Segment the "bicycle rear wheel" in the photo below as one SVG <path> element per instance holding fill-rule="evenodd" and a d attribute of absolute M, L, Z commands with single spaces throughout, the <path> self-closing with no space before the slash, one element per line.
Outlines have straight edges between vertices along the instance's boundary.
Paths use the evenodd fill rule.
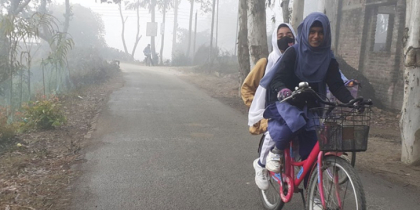
<path fill-rule="evenodd" d="M 283 208 L 284 204 L 284 203 L 281 199 L 279 192 L 280 192 L 280 187 L 278 183 L 274 178 L 270 177 L 270 180 L 269 189 L 265 190 L 260 190 L 260 194 L 261 200 L 265 209 L 272 210 L 280 210 Z"/>
<path fill-rule="evenodd" d="M 366 200 L 362 184 L 355 170 L 348 161 L 336 156 L 329 156 L 324 159 L 321 171 L 323 176 L 322 179 L 326 209 L 355 210 L 366 210 Z M 315 169 L 311 175 L 309 185 L 307 191 L 307 209 L 310 210 L 322 209 L 322 205 L 318 185 L 318 171 Z"/>

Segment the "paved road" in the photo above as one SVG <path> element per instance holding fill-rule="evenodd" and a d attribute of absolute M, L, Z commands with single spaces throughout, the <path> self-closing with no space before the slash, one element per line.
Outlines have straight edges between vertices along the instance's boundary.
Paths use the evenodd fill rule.
<path fill-rule="evenodd" d="M 252 162 L 256 155 L 257 139 L 248 134 L 246 124 L 246 116 L 214 99 L 195 87 L 177 78 L 176 73 L 168 69 L 137 66 L 125 64 L 122 68 L 124 72 L 125 86 L 112 94 L 106 108 L 102 111 L 92 143 L 86 149 L 86 162 L 80 166 L 83 174 L 75 186 L 74 197 L 71 209 L 78 210 L 89 210 L 93 209 L 114 210 L 118 209 L 131 210 L 143 209 L 148 210 L 159 209 L 184 210 L 191 209 L 214 210 L 235 209 L 248 210 L 263 209 L 257 194 L 252 166 Z M 361 175 L 368 197 L 369 209 L 385 210 L 404 209 L 418 209 L 420 204 L 420 193 L 414 189 L 409 189 L 385 181 L 363 171 Z M 285 209 L 303 209 L 300 197 L 297 193 L 294 203 L 288 204 Z"/>

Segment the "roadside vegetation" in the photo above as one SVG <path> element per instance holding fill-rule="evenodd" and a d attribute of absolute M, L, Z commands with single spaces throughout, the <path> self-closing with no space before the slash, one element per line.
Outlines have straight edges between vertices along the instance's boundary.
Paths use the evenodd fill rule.
<path fill-rule="evenodd" d="M 65 124 L 66 118 L 62 110 L 60 98 L 87 85 L 102 83 L 119 70 L 119 65 L 112 60 L 132 61 L 131 56 L 107 46 L 103 37 L 104 29 L 102 19 L 88 8 L 77 5 L 70 6 L 68 1 L 64 4 L 56 5 L 44 0 L 31 3 L 26 5 L 26 1 L 14 1 L 19 3 L 10 5 L 5 13 L 0 13 L 0 37 L 1 41 L 0 61 L 0 145 L 10 141 L 15 134 L 36 129 L 52 129 Z"/>
<path fill-rule="evenodd" d="M 77 172 L 70 167 L 82 159 L 80 151 L 84 139 L 89 138 L 97 112 L 105 102 L 109 93 L 118 86 L 111 86 L 106 82 L 118 80 L 120 71 L 119 62 L 133 62 L 132 56 L 107 46 L 103 37 L 104 27 L 100 16 L 79 5 L 70 5 L 68 0 L 63 4 L 56 5 L 47 0 L 33 1 L 11 0 L 0 2 L 1 9 L 0 16 L 0 209 L 64 209 L 70 202 L 70 192 L 69 185 L 77 176 Z"/>

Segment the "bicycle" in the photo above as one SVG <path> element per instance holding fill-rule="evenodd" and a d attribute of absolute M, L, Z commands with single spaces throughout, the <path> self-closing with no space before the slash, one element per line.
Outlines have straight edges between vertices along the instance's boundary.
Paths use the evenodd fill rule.
<path fill-rule="evenodd" d="M 152 59 L 150 54 L 148 55 L 145 54 L 145 57 L 144 62 L 146 66 L 152 66 L 153 64 Z"/>
<path fill-rule="evenodd" d="M 340 156 L 345 152 L 359 152 L 367 150 L 367 140 L 370 123 L 370 108 L 372 104 L 371 100 L 363 101 L 362 97 L 357 98 L 346 104 L 339 104 L 327 101 L 323 99 L 313 90 L 309 86 L 307 82 L 301 82 L 294 92 L 288 97 L 282 100 L 281 103 L 303 100 L 316 100 L 326 106 L 311 109 L 312 112 L 317 114 L 313 118 L 318 137 L 318 141 L 313 148 L 311 152 L 306 160 L 293 160 L 293 140 L 289 144 L 289 149 L 284 150 L 283 166 L 280 173 L 269 172 L 269 179 L 270 185 L 268 190 L 260 190 L 260 196 L 265 208 L 271 210 L 279 210 L 283 208 L 284 204 L 290 202 L 294 193 L 301 193 L 304 207 L 309 210 L 325 209 L 337 209 L 362 210 L 366 209 L 366 199 L 361 181 L 356 172 L 349 161 Z M 307 196 L 304 196 L 304 188 L 299 187 L 308 174 L 309 181 L 305 191 Z M 299 167 L 300 169 L 295 175 L 295 167 Z M 360 108 L 365 108 L 364 112 L 359 112 Z M 358 102 L 358 105 L 352 105 Z"/>

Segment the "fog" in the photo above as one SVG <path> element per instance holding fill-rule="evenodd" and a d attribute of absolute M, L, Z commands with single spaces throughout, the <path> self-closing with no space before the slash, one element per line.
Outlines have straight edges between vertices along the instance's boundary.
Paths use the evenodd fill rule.
<path fill-rule="evenodd" d="M 217 36 L 217 46 L 223 51 L 234 54 L 237 34 L 238 0 L 221 0 L 219 3 L 218 17 L 215 21 L 215 26 L 218 26 L 214 33 L 214 40 Z M 71 0 L 70 4 L 79 4 L 90 9 L 96 13 L 100 14 L 104 23 L 105 29 L 104 37 L 108 46 L 122 50 L 124 50 L 121 38 L 121 29 L 122 25 L 117 4 L 111 3 L 99 3 L 100 0 Z M 134 58 L 142 61 L 144 58 L 142 51 L 145 46 L 150 43 L 150 37 L 146 36 L 146 25 L 151 19 L 151 15 L 147 9 L 142 8 L 140 11 L 140 34 L 142 37 L 139 43 Z M 166 23 L 164 27 L 165 37 L 165 43 L 163 57 L 165 59 L 171 59 L 173 30 L 174 14 L 174 9 L 168 9 L 166 16 Z M 125 35 L 127 45 L 130 50 L 134 44 L 136 29 L 136 13 L 132 10 L 123 10 L 124 17 L 127 17 Z M 267 9 L 267 33 L 271 34 L 273 28 L 283 21 L 281 9 L 279 0 L 277 0 L 272 7 Z M 211 12 L 206 13 L 201 10 L 199 3 L 194 3 L 194 16 L 196 12 L 198 13 L 197 28 L 197 32 L 205 32 L 210 34 L 211 18 Z M 184 0 L 180 2 L 178 13 L 178 27 L 182 29 L 189 29 L 189 23 L 190 5 L 189 1 Z M 156 52 L 159 52 L 161 43 L 162 21 L 162 12 L 156 8 L 156 22 L 158 22 L 158 35 L 155 39 Z M 307 0 L 305 4 L 305 9 L 304 14 L 306 15 L 316 10 L 316 6 L 317 0 Z M 62 4 L 65 0 L 55 0 L 52 2 Z M 276 22 L 271 22 L 274 15 Z M 209 40 L 202 44 L 209 45 Z M 70 23 L 70 27 L 78 27 Z M 192 31 L 194 30 L 194 17 Z M 293 0 L 291 1 L 290 6 L 291 8 Z"/>
<path fill-rule="evenodd" d="M 105 26 L 105 32 L 104 36 L 108 46 L 123 50 L 123 46 L 121 38 L 121 29 L 122 25 L 117 4 L 95 3 L 95 0 L 71 0 L 70 4 L 78 4 L 91 9 L 96 13 L 100 14 Z M 223 50 L 233 53 L 235 46 L 236 29 L 237 19 L 237 0 L 225 0 L 219 2 L 219 13 L 218 46 Z M 146 36 L 146 25 L 151 19 L 151 15 L 147 9 L 142 8 L 140 11 L 140 34 L 142 37 L 139 43 L 135 56 L 136 59 L 143 60 L 144 56 L 142 51 L 145 46 L 150 43 L 150 37 Z M 164 59 L 170 59 L 172 48 L 172 44 L 174 13 L 174 9 L 169 9 L 166 14 L 166 23 L 164 28 L 165 34 Z M 125 35 L 127 46 L 130 50 L 133 46 L 136 32 L 136 13 L 132 10 L 123 10 L 124 17 L 129 17 L 127 18 Z M 210 35 L 211 17 L 211 12 L 205 13 L 201 10 L 199 4 L 195 2 L 194 17 L 196 12 L 198 13 L 197 28 L 197 32 L 207 31 Z M 184 0 L 180 3 L 178 11 L 178 27 L 182 29 L 188 29 L 189 23 L 190 6 L 189 2 Z M 162 14 L 160 10 L 156 9 L 156 22 L 158 22 L 158 35 L 155 39 L 156 52 L 159 52 L 161 42 L 162 20 Z M 56 3 L 64 3 L 64 0 L 55 0 Z M 72 25 L 70 21 L 70 27 L 77 27 Z M 209 45 L 210 40 L 208 40 L 207 45 Z M 194 31 L 194 22 L 192 29 Z"/>

